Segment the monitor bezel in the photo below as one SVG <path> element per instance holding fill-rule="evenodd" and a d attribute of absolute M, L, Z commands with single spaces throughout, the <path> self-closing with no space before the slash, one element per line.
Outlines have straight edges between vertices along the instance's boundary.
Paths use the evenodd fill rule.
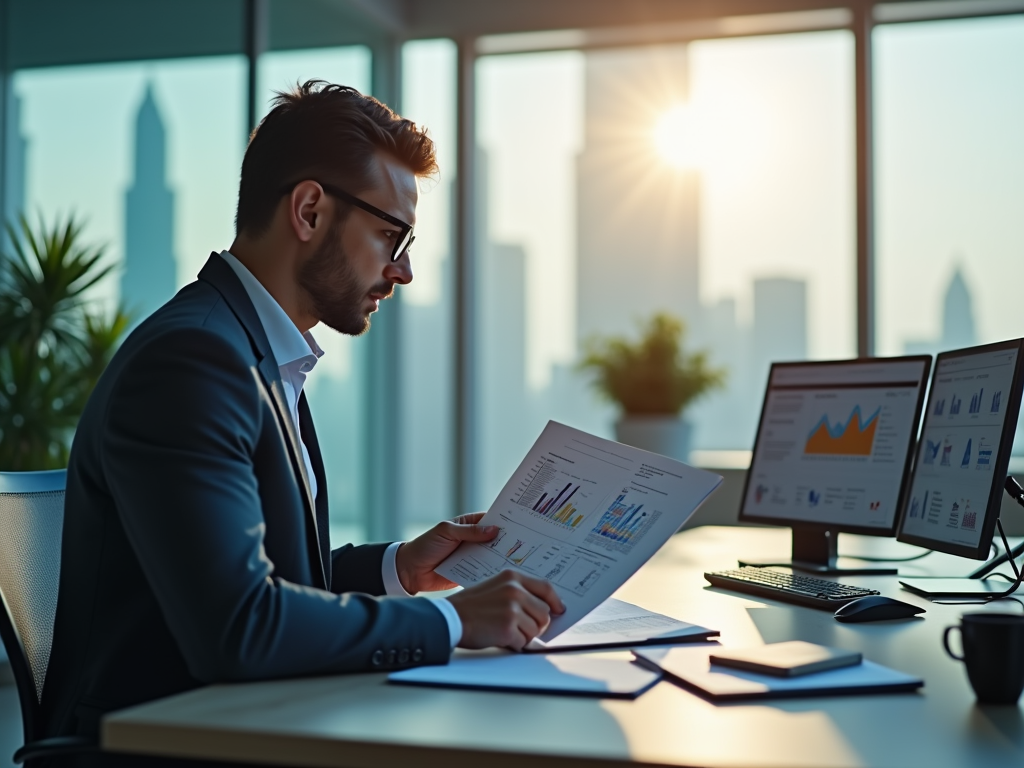
<path fill-rule="evenodd" d="M 898 541 L 949 554 L 977 560 L 985 560 L 989 557 L 991 545 L 1001 505 L 1004 482 L 1008 469 L 1020 408 L 1021 397 L 1024 390 L 1024 338 L 942 352 L 937 356 L 928 389 L 926 414 L 931 413 L 934 394 L 934 379 L 943 360 L 1016 348 L 1018 352 L 999 449 L 993 467 L 993 479 L 980 537 L 976 547 L 954 544 L 909 533 L 904 530 L 907 512 L 905 498 L 897 536 Z M 908 497 L 922 448 L 926 417 L 920 426 L 920 433 L 914 456 L 914 471 L 910 474 L 907 492 Z"/>
<path fill-rule="evenodd" d="M 894 357 L 876 357 L 821 361 L 793 361 L 772 363 L 767 381 L 750 464 L 746 474 L 738 518 L 740 522 L 772 525 L 818 531 L 827 531 L 886 537 L 894 536 L 901 522 L 904 501 L 911 477 L 911 470 L 921 418 L 926 388 L 931 371 L 932 355 L 925 354 Z M 766 413 L 767 400 L 771 390 L 772 379 L 777 369 L 797 367 L 827 367 L 856 364 L 876 364 L 880 362 L 893 363 L 924 362 L 919 385 L 914 419 L 891 524 L 887 528 L 836 523 L 820 523 L 797 519 L 745 514 L 754 461 L 757 455 Z"/>

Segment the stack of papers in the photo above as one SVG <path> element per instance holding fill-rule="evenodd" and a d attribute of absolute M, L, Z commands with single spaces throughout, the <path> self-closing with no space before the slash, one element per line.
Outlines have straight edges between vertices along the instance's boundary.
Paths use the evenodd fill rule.
<path fill-rule="evenodd" d="M 575 625 L 549 642 L 536 639 L 527 646 L 526 652 L 545 652 L 604 647 L 634 647 L 646 645 L 702 641 L 719 635 L 719 631 L 681 621 L 665 615 L 649 611 L 633 604 L 613 598 L 609 598 Z"/>

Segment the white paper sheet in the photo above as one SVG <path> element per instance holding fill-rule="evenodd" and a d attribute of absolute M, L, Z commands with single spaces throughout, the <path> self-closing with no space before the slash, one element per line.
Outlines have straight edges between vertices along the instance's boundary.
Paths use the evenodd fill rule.
<path fill-rule="evenodd" d="M 480 524 L 499 526 L 499 536 L 486 544 L 463 544 L 435 570 L 460 586 L 471 586 L 509 568 L 552 582 L 566 606 L 565 614 L 555 617 L 540 639 L 547 642 L 566 631 L 607 599 L 673 535 L 722 481 L 721 477 L 668 458 L 606 440 L 551 421 L 489 509 Z"/>
<path fill-rule="evenodd" d="M 447 687 L 474 688 L 530 692 L 550 692 L 634 698 L 659 680 L 662 674 L 631 662 L 628 652 L 614 658 L 599 654 L 572 655 L 560 654 L 551 656 L 514 654 L 486 655 L 455 655 L 448 665 L 419 667 L 392 673 L 388 676 L 390 682 Z"/>
<path fill-rule="evenodd" d="M 702 626 L 692 624 L 658 613 L 652 612 L 628 602 L 609 598 L 569 629 L 548 643 L 538 640 L 532 641 L 528 646 L 528 650 L 557 650 L 563 648 L 649 642 L 653 640 L 670 642 L 689 637 L 706 637 L 718 633 Z"/>

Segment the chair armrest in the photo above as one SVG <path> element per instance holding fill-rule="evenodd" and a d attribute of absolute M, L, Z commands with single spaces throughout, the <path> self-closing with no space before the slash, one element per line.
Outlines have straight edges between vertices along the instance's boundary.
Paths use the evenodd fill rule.
<path fill-rule="evenodd" d="M 99 747 L 96 741 L 87 737 L 73 736 L 62 736 L 37 740 L 26 744 L 15 752 L 12 759 L 15 764 L 20 764 L 27 760 L 32 760 L 74 754 L 98 751 Z"/>

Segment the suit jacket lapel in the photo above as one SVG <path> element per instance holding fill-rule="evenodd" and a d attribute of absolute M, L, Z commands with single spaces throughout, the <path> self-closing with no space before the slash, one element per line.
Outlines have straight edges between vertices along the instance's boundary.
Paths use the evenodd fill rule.
<path fill-rule="evenodd" d="M 230 266 L 218 254 L 213 253 L 199 274 L 199 278 L 212 284 L 222 295 L 247 332 L 259 360 L 257 368 L 271 395 L 292 463 L 292 467 L 301 488 L 308 518 L 307 539 L 311 562 L 321 565 L 313 568 L 314 575 L 318 574 L 323 583 L 323 589 L 330 589 L 321 552 L 315 502 L 306 470 L 297 429 L 291 417 L 284 392 L 278 364 L 272 353 L 266 334 L 246 291 Z"/>
<path fill-rule="evenodd" d="M 332 568 L 329 531 L 329 517 L 328 490 L 323 460 L 306 395 L 304 391 L 300 396 L 298 403 L 300 437 L 306 446 L 317 484 L 317 493 L 315 504 L 321 555 L 324 565 L 325 574 L 328 585 L 332 583 Z"/>

